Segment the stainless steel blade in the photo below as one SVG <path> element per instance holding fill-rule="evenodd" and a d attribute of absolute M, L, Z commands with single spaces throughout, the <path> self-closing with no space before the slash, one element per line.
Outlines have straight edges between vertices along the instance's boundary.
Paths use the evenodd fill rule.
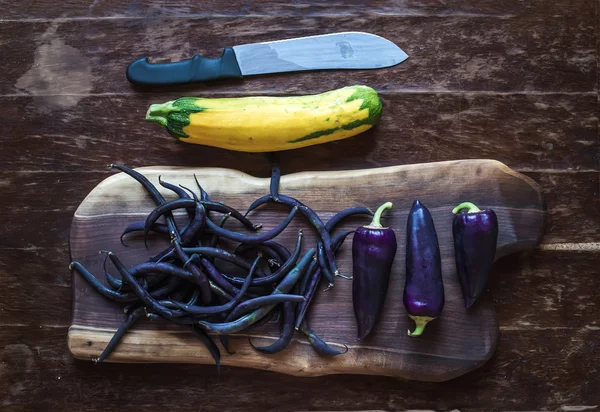
<path fill-rule="evenodd" d="M 392 66 L 400 63 L 408 58 L 407 54 L 391 41 L 376 35 L 360 32 L 344 32 L 339 33 L 313 36 L 284 40 L 243 45 L 233 47 L 242 75 L 252 75 L 283 72 L 311 70 L 340 69 L 372 69 Z"/>

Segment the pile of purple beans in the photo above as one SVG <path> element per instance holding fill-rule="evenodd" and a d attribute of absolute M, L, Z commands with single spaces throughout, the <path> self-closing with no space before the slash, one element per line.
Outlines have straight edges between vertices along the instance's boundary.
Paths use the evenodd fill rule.
<path fill-rule="evenodd" d="M 127 268 L 112 251 L 102 251 L 106 256 L 103 283 L 79 262 L 71 262 L 70 266 L 104 297 L 123 305 L 126 318 L 95 362 L 102 362 L 112 353 L 128 330 L 140 319 L 165 320 L 191 329 L 213 356 L 219 372 L 220 351 L 211 335 L 216 335 L 224 349 L 230 354 L 227 336 L 277 320 L 280 324 L 280 336 L 273 344 L 259 347 L 249 342 L 256 350 L 266 354 L 274 354 L 286 349 L 296 331 L 302 332 L 319 355 L 332 356 L 345 353 L 326 344 L 308 325 L 306 315 L 321 282 L 332 288 L 336 278 L 341 276 L 337 267 L 335 254 L 351 231 L 332 235 L 333 229 L 345 218 L 355 215 L 373 216 L 372 210 L 361 206 L 344 209 L 325 222 L 309 207 L 296 199 L 279 193 L 280 167 L 273 157 L 269 193 L 254 201 L 245 213 L 211 198 L 196 179 L 199 192 L 159 179 L 160 185 L 176 194 L 178 199 L 168 201 L 144 175 L 123 165 L 109 165 L 133 178 L 145 188 L 156 205 L 144 221 L 134 222 L 125 228 L 121 240 L 135 232 L 143 233 L 145 242 L 149 233 L 167 238 L 170 242 L 167 248 L 144 262 Z M 294 250 L 290 250 L 275 240 L 298 214 L 302 214 L 318 234 L 317 244 L 302 253 L 302 230 L 298 232 Z M 247 218 L 248 213 L 267 203 L 273 203 L 287 206 L 290 214 L 272 229 L 264 232 Z M 246 233 L 225 229 L 227 219 L 236 219 L 246 228 L 255 233 Z M 228 262 L 246 275 L 222 272 L 217 262 Z M 184 225 L 175 221 L 173 214 L 176 210 L 184 210 L 187 217 Z M 237 244 L 234 250 L 221 248 L 221 240 Z M 111 275 L 106 264 L 109 259 L 115 269 Z"/>

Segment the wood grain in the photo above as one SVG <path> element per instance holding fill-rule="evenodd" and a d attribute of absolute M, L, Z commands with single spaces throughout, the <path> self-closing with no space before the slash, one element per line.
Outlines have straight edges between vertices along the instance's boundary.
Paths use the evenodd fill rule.
<path fill-rule="evenodd" d="M 7 56 L 0 64 L 5 79 L 0 85 L 0 94 L 69 95 L 86 95 L 90 93 L 136 93 L 125 77 L 125 68 L 135 58 L 148 56 L 155 62 L 190 58 L 194 53 L 216 58 L 228 46 L 331 32 L 333 26 L 337 32 L 356 30 L 358 20 L 362 29 L 384 37 L 397 44 L 411 57 L 398 66 L 376 70 L 306 72 L 292 75 L 288 73 L 252 77 L 242 81 L 230 81 L 160 90 L 182 94 L 189 93 L 214 94 L 215 90 L 241 93 L 272 92 L 302 94 L 317 92 L 325 87 L 335 88 L 350 84 L 366 84 L 378 90 L 413 91 L 576 92 L 585 93 L 595 89 L 595 78 L 586 74 L 596 70 L 595 20 L 593 12 L 545 19 L 528 16 L 503 19 L 480 17 L 397 16 L 386 14 L 356 17 L 339 15 L 298 19 L 294 16 L 232 18 L 228 17 L 83 20 L 42 22 L 7 22 L 2 24 L 3 33 L 15 40 L 0 45 L 0 54 Z M 548 54 L 548 44 L 555 50 Z"/>
<path fill-rule="evenodd" d="M 600 241 L 600 173 L 596 172 L 574 173 L 551 173 L 531 172 L 525 173 L 539 184 L 543 192 L 544 199 L 547 203 L 549 212 L 546 216 L 544 243 L 575 243 L 596 242 Z"/>
<path fill-rule="evenodd" d="M 600 278 L 594 268 L 600 264 L 600 253 L 538 251 L 534 254 L 521 254 L 503 259 L 496 263 L 491 275 L 487 290 L 491 293 L 498 316 L 499 323 L 503 330 L 549 329 L 556 328 L 560 330 L 598 329 L 600 322 L 596 314 L 600 306 L 600 297 L 596 292 L 600 286 Z"/>
<path fill-rule="evenodd" d="M 543 204 L 536 184 L 495 161 L 481 160 L 414 165 L 341 172 L 306 172 L 282 176 L 281 192 L 302 200 L 327 220 L 338 209 L 367 202 L 377 205 L 387 200 L 394 202 L 396 208 L 385 224 L 396 229 L 400 240 L 389 291 L 390 297 L 374 336 L 359 344 L 353 339 L 354 327 L 351 305 L 351 282 L 338 282 L 333 290 L 318 295 L 308 319 L 317 332 L 334 345 L 349 345 L 349 353 L 331 359 L 316 357 L 305 340 L 298 338 L 286 351 L 273 357 L 261 355 L 249 346 L 244 336 L 272 339 L 279 334 L 271 326 L 237 334 L 233 344 L 236 354 L 222 358 L 223 364 L 271 370 L 301 376 L 348 373 L 377 374 L 429 381 L 443 381 L 461 375 L 483 364 L 494 352 L 497 328 L 493 307 L 483 299 L 474 311 L 465 313 L 455 276 L 449 210 L 465 198 L 492 207 L 498 215 L 501 229 L 497 257 L 534 248 L 542 238 Z M 402 332 L 410 327 L 401 302 L 404 249 L 403 233 L 408 209 L 415 196 L 428 205 L 435 219 L 442 252 L 446 290 L 445 321 L 433 326 L 426 338 L 417 342 Z M 165 246 L 164 242 L 152 245 L 149 252 L 143 249 L 119 246 L 120 228 L 151 210 L 145 191 L 127 175 L 119 174 L 103 181 L 89 194 L 76 211 L 71 231 L 70 248 L 72 259 L 83 263 L 97 274 L 103 258 L 98 258 L 98 248 L 112 250 L 128 264 L 147 260 L 149 253 L 155 253 Z M 69 332 L 69 348 L 75 357 L 86 359 L 98 356 L 123 317 L 116 305 L 100 297 L 75 273 L 73 280 L 74 304 L 72 326 Z M 210 359 L 191 333 L 158 324 L 145 323 L 129 336 L 109 359 L 113 361 L 154 362 L 206 362 Z M 184 169 L 164 167 L 151 167 L 138 169 L 153 182 L 158 177 L 191 186 L 194 172 L 211 196 L 243 211 L 251 201 L 268 191 L 269 180 L 253 178 L 238 171 L 223 169 Z M 283 243 L 292 246 L 298 227 L 306 227 L 305 250 L 317 240 L 305 223 L 295 223 L 277 238 Z M 286 211 L 270 209 L 249 215 L 253 220 L 259 219 L 266 229 L 273 227 Z M 341 272 L 350 270 L 350 247 L 340 253 L 338 262 Z M 345 224 L 340 230 L 347 230 L 361 223 L 354 221 Z M 450 184 L 453 191 L 441 191 Z M 453 334 L 458 327 L 460 335 Z"/>
<path fill-rule="evenodd" d="M 3 378 L 0 382 L 0 392 L 3 396 L 3 409 L 8 411 L 35 410 L 92 411 L 100 410 L 145 411 L 171 409 L 175 403 L 180 411 L 197 411 L 201 402 L 203 411 L 241 411 L 356 410 L 358 404 L 361 410 L 440 410 L 485 411 L 492 405 L 500 405 L 507 410 L 557 410 L 584 405 L 592 406 L 598 403 L 597 387 L 600 383 L 599 364 L 589 361 L 599 358 L 600 331 L 593 329 L 548 328 L 544 329 L 502 329 L 496 353 L 483 367 L 453 380 L 441 383 L 405 381 L 390 377 L 351 375 L 334 375 L 302 379 L 267 371 L 230 367 L 224 367 L 221 377 L 217 380 L 213 366 L 186 364 L 94 364 L 73 359 L 63 346 L 67 328 L 38 328 L 10 326 L 0 336 L 0 370 Z M 275 387 L 287 389 L 274 392 Z"/>
<path fill-rule="evenodd" d="M 23 3 L 17 3 L 1 0 L 3 19 L 54 19 L 83 18 L 90 19 L 113 18 L 149 18 L 166 17 L 231 16 L 244 17 L 248 15 L 286 16 L 344 15 L 373 15 L 386 14 L 399 15 L 450 16 L 454 15 L 467 16 L 509 17 L 516 15 L 531 15 L 536 16 L 569 14 L 576 10 L 582 12 L 594 9 L 594 2 L 589 0 L 572 1 L 570 8 L 560 7 L 560 3 L 549 3 L 543 0 L 523 2 L 516 0 L 505 1 L 500 4 L 493 0 L 477 1 L 456 1 L 433 2 L 425 0 L 413 1 L 397 0 L 370 2 L 359 0 L 332 0 L 300 1 L 262 0 L 256 1 L 234 0 L 224 3 L 217 0 L 205 0 L 200 3 L 183 0 L 131 2 L 112 0 L 94 2 L 90 4 L 72 0 L 56 3 L 49 0 L 34 0 Z"/>

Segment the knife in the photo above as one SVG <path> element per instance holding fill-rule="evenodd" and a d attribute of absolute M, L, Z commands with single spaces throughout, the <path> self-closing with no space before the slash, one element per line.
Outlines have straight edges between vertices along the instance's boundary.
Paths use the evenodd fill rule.
<path fill-rule="evenodd" d="M 391 41 L 373 34 L 360 32 L 343 32 L 339 33 L 311 36 L 275 41 L 249 44 L 227 47 L 219 58 L 207 58 L 197 55 L 189 59 L 175 62 L 152 64 L 147 57 L 136 60 L 127 67 L 126 76 L 130 83 L 146 86 L 163 86 L 203 82 L 215 80 L 273 73 L 315 70 L 342 69 L 375 69 L 397 65 L 407 59 L 408 55 Z"/>

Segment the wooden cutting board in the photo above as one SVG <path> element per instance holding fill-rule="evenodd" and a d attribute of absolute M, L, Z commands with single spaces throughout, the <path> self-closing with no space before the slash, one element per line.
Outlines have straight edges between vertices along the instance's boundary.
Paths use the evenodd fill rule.
<path fill-rule="evenodd" d="M 365 205 L 373 209 L 385 201 L 393 201 L 394 207 L 383 222 L 395 229 L 399 243 L 384 312 L 377 327 L 367 340 L 358 343 L 351 299 L 351 281 L 338 278 L 335 287 L 327 292 L 319 291 L 308 318 L 314 331 L 334 347 L 349 346 L 346 354 L 330 358 L 317 356 L 302 333 L 296 331 L 292 343 L 281 353 L 274 355 L 258 353 L 248 343 L 249 335 L 255 344 L 268 344 L 278 336 L 278 324 L 268 324 L 231 337 L 232 356 L 221 350 L 221 365 L 255 368 L 301 376 L 314 376 L 330 374 L 377 374 L 426 381 L 444 381 L 466 373 L 484 364 L 495 350 L 499 332 L 495 311 L 491 299 L 493 292 L 488 290 L 470 311 L 465 311 L 454 265 L 451 227 L 453 207 L 463 201 L 472 201 L 480 206 L 493 208 L 499 217 L 499 236 L 497 258 L 536 248 L 543 234 L 544 208 L 539 187 L 530 179 L 493 160 L 468 160 L 345 171 L 305 172 L 282 176 L 280 192 L 294 197 L 312 207 L 325 222 L 337 211 L 355 205 Z M 163 239 L 151 238 L 149 251 L 145 249 L 141 238 L 128 238 L 128 248 L 120 244 L 119 236 L 126 225 L 143 217 L 155 206 L 143 188 L 129 176 L 119 173 L 106 179 L 90 192 L 75 212 L 70 234 L 71 259 L 82 262 L 103 281 L 101 249 L 113 250 L 128 266 L 144 261 L 167 245 Z M 407 336 L 407 330 L 415 325 L 407 316 L 402 301 L 404 280 L 406 222 L 409 209 L 415 199 L 421 200 L 432 212 L 437 230 L 442 254 L 446 303 L 441 317 L 429 324 L 423 336 L 416 338 Z M 169 324 L 144 319 L 131 330 L 107 361 L 116 362 L 214 363 L 206 349 L 188 329 Z M 124 317 L 121 307 L 101 297 L 78 274 L 73 273 L 73 320 L 68 335 L 69 349 L 74 357 L 89 360 L 99 355 Z M 157 166 L 137 169 L 159 187 L 167 199 L 174 198 L 173 194 L 158 185 L 158 176 L 169 182 L 195 188 L 193 173 L 211 196 L 243 211 L 251 202 L 269 191 L 269 179 L 253 177 L 235 170 L 212 168 L 180 168 Z M 277 239 L 292 249 L 299 228 L 305 228 L 303 251 L 315 245 L 317 235 L 300 215 Z M 259 208 L 248 216 L 256 223 L 262 223 L 264 230 L 269 230 L 288 213 L 286 209 L 275 206 Z M 351 275 L 351 236 L 341 250 L 337 261 L 342 273 Z M 351 230 L 370 221 L 366 216 L 346 221 L 338 230 Z M 228 228 L 239 229 L 233 221 Z"/>

